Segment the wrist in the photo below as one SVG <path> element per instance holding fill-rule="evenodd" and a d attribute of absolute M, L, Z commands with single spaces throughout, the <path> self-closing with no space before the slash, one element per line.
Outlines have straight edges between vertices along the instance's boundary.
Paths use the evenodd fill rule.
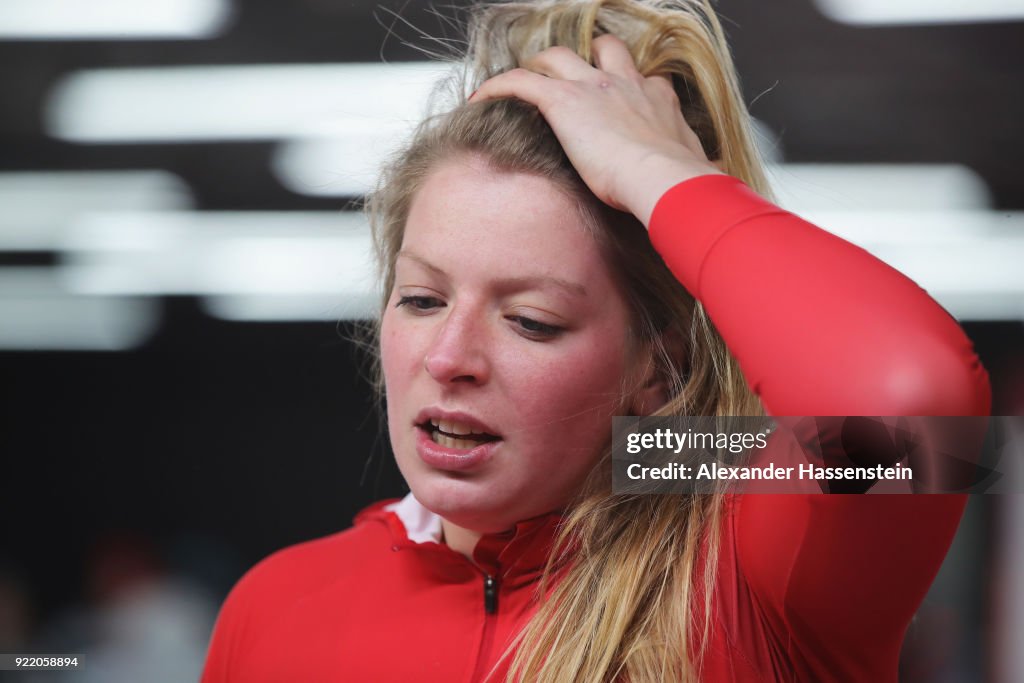
<path fill-rule="evenodd" d="M 642 222 L 645 227 L 649 227 L 651 215 L 659 199 L 670 189 L 681 182 L 704 175 L 724 175 L 724 173 L 709 161 L 703 161 L 692 159 L 682 159 L 676 156 L 656 152 L 649 154 L 632 168 L 632 184 L 623 202 L 627 209 Z"/>

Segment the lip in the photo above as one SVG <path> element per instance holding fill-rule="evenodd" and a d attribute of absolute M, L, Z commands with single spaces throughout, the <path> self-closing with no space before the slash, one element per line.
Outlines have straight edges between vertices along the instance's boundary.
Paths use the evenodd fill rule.
<path fill-rule="evenodd" d="M 473 430 L 489 434 L 497 437 L 502 438 L 500 434 L 493 428 L 473 416 L 463 412 L 457 411 L 446 411 L 436 407 L 428 407 L 420 411 L 415 418 L 414 425 L 418 427 L 428 422 L 433 419 L 457 422 L 470 426 Z"/>
<path fill-rule="evenodd" d="M 436 407 L 429 407 L 419 411 L 414 423 L 416 434 L 416 450 L 422 461 L 432 467 L 443 470 L 456 472 L 469 470 L 481 466 L 492 458 L 502 442 L 501 435 L 493 428 L 471 415 L 458 411 L 446 411 Z M 433 420 L 441 420 L 458 422 L 469 427 L 473 430 L 495 436 L 497 440 L 485 442 L 469 450 L 450 448 L 434 442 L 427 430 L 421 427 Z"/>
<path fill-rule="evenodd" d="M 495 441 L 485 442 L 469 450 L 454 449 L 443 446 L 434 442 L 427 431 L 417 425 L 415 429 L 416 433 L 416 449 L 419 456 L 424 463 L 434 468 L 454 472 L 466 471 L 480 466 L 489 461 L 503 442 L 499 440 Z"/>

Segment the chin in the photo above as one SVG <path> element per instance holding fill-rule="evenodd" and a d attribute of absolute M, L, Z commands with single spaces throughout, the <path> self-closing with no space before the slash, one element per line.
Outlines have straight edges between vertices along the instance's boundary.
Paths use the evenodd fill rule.
<path fill-rule="evenodd" d="M 483 533 L 502 531 L 513 526 L 517 520 L 510 517 L 510 507 L 504 496 L 497 496 L 493 490 L 489 491 L 478 482 L 465 479 L 458 480 L 442 474 L 434 476 L 416 477 L 407 481 L 415 497 L 424 507 L 452 523 L 464 528 Z"/>

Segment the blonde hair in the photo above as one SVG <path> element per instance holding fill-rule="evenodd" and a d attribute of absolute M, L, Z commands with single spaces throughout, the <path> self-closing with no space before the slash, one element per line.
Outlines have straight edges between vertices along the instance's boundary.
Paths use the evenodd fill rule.
<path fill-rule="evenodd" d="M 492 76 L 519 66 L 532 55 L 554 45 L 567 46 L 589 62 L 593 37 L 612 32 L 627 44 L 642 75 L 671 75 L 685 117 L 711 159 L 763 195 L 770 195 L 723 31 L 710 4 L 701 1 L 643 2 L 636 0 L 544 0 L 473 7 L 463 71 L 455 82 L 456 106 L 421 123 L 409 144 L 389 161 L 366 205 L 382 275 L 382 310 L 393 287 L 395 262 L 413 198 L 433 168 L 462 154 L 482 157 L 497 171 L 527 173 L 548 179 L 574 199 L 585 222 L 591 228 L 632 310 L 631 339 L 650 351 L 655 370 L 670 386 L 670 399 L 658 415 L 761 415 L 762 409 L 700 303 L 673 277 L 649 242 L 642 225 L 634 217 L 612 210 L 594 197 L 579 178 L 551 130 L 535 107 L 513 99 L 467 104 L 464 95 Z M 631 683 L 696 680 L 710 627 L 722 495 L 611 495 L 610 436 L 608 447 L 568 508 L 538 590 L 539 609 L 501 657 L 511 657 L 508 680 L 554 683 L 611 681 L 623 677 Z"/>

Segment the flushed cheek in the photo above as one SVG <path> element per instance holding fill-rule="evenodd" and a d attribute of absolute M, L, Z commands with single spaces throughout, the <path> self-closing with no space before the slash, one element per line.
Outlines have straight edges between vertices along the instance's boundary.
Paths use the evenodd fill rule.
<path fill-rule="evenodd" d="M 387 403 L 388 423 L 392 441 L 402 442 L 404 434 L 399 428 L 406 422 L 404 401 L 408 396 L 408 392 L 415 369 L 414 340 L 407 334 L 403 334 L 386 313 L 382 321 L 381 330 L 381 365 L 385 382 L 385 394 L 388 398 Z"/>
<path fill-rule="evenodd" d="M 388 394 L 392 395 L 392 390 L 398 390 L 407 385 L 417 368 L 421 366 L 423 355 L 419 354 L 417 362 L 417 340 L 415 335 L 411 334 L 393 321 L 390 311 L 384 315 L 381 326 L 381 362 Z"/>
<path fill-rule="evenodd" d="M 539 365 L 534 373 L 522 374 L 514 392 L 518 397 L 515 402 L 519 407 L 520 418 L 523 424 L 540 426 L 535 432 L 538 436 L 542 433 L 551 438 L 589 446 L 602 441 L 605 432 L 610 429 L 610 416 L 615 414 L 621 399 L 620 388 L 623 366 L 621 359 L 614 354 L 581 353 L 567 355 L 558 362 Z M 618 348 L 613 343 L 606 348 Z"/>

